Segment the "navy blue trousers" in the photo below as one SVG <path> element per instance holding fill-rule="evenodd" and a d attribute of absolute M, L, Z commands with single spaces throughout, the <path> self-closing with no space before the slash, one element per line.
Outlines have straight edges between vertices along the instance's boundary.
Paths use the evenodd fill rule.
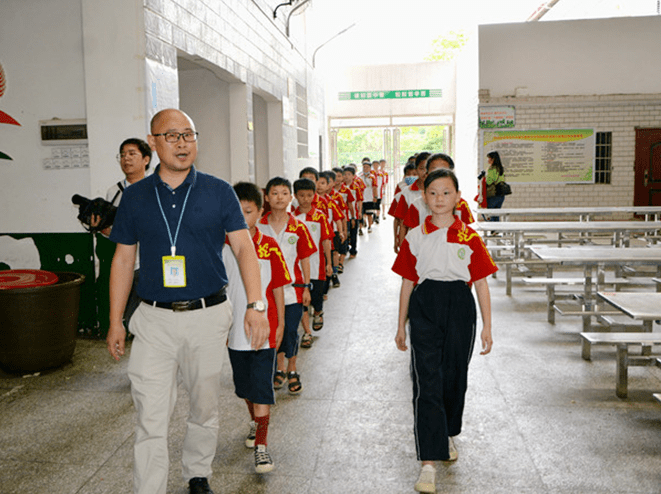
<path fill-rule="evenodd" d="M 413 384 L 414 430 L 418 461 L 436 461 L 449 459 L 448 437 L 457 436 L 461 431 L 469 363 L 474 346 L 476 319 L 476 306 L 471 290 L 464 281 L 445 282 L 427 280 L 415 287 L 410 298 L 409 309 L 411 352 L 411 373 Z"/>

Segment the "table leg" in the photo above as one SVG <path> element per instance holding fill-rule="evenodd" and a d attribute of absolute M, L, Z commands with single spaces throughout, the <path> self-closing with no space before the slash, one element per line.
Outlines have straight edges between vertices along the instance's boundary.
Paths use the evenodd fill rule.
<path fill-rule="evenodd" d="M 512 292 L 512 264 L 508 263 L 506 266 L 506 295 L 511 296 Z"/>
<path fill-rule="evenodd" d="M 628 394 L 628 350 L 626 344 L 622 344 L 617 346 L 616 385 L 616 395 L 620 398 L 626 398 Z"/>
<path fill-rule="evenodd" d="M 586 311 L 592 311 L 593 307 L 592 296 L 592 266 L 588 264 L 585 267 L 584 273 L 585 277 L 584 296 L 584 306 Z M 586 314 L 583 318 L 583 332 L 589 332 L 591 327 L 591 316 Z"/>
<path fill-rule="evenodd" d="M 582 359 L 589 361 L 591 360 L 591 344 L 586 338 L 582 338 Z"/>
<path fill-rule="evenodd" d="M 642 326 L 642 331 L 645 332 L 652 332 L 653 330 L 653 321 L 651 320 L 644 320 Z M 641 355 L 646 356 L 650 356 L 652 353 L 652 345 L 643 345 Z"/>

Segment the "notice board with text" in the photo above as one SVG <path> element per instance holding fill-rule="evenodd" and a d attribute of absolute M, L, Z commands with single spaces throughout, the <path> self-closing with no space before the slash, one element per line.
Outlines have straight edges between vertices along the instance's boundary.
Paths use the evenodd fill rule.
<path fill-rule="evenodd" d="M 594 183 L 595 143 L 595 129 L 553 129 L 549 130 L 481 130 L 482 151 L 480 154 L 481 170 L 489 167 L 486 156 L 489 152 L 498 151 L 505 170 L 506 182 L 525 183 Z"/>

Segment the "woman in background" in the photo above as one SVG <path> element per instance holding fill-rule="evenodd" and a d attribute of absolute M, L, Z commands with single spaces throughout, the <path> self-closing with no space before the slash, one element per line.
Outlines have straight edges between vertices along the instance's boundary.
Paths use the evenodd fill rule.
<path fill-rule="evenodd" d="M 504 176 L 504 169 L 498 151 L 493 151 L 487 154 L 487 161 L 489 164 L 486 177 L 486 183 L 487 187 L 493 184 L 497 184 L 505 181 Z M 492 209 L 501 208 L 505 198 L 505 195 L 495 195 L 491 197 L 487 197 L 487 208 Z M 488 221 L 499 221 L 499 216 L 491 216 Z"/>

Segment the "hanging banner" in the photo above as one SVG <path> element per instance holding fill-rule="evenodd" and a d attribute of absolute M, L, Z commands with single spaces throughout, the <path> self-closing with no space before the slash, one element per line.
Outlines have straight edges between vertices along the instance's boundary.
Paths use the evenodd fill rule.
<path fill-rule="evenodd" d="M 339 100 L 368 100 L 391 99 L 406 99 L 429 98 L 442 98 L 442 89 L 410 89 L 408 90 L 389 90 L 345 92 L 340 92 L 338 95 Z"/>
<path fill-rule="evenodd" d="M 482 170 L 488 168 L 486 156 L 489 152 L 498 151 L 505 170 L 506 181 L 520 183 L 594 183 L 595 134 L 594 129 L 554 129 L 552 130 L 532 130 L 526 131 L 504 130 L 482 130 L 482 150 L 480 158 Z"/>

